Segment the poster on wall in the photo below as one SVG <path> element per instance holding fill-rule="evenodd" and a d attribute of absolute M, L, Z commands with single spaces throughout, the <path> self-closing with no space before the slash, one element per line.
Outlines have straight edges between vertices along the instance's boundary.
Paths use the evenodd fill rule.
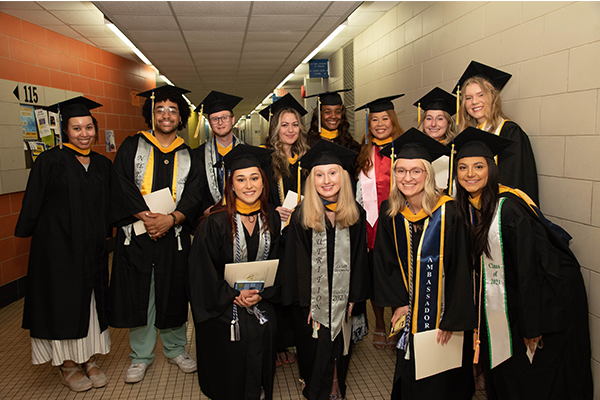
<path fill-rule="evenodd" d="M 33 161 L 36 161 L 37 157 L 45 150 L 45 145 L 43 142 L 35 141 L 30 141 L 29 143 L 28 141 L 29 148 L 31 151 L 31 153 Z"/>
<path fill-rule="evenodd" d="M 107 130 L 106 129 L 105 134 L 106 152 L 116 152 L 116 145 L 115 141 L 114 132 L 113 130 Z"/>
<path fill-rule="evenodd" d="M 58 114 L 50 111 L 48 111 L 48 115 L 49 125 L 53 140 L 53 143 L 51 147 L 60 142 L 60 136 L 59 138 L 60 130 L 59 123 Z"/>
<path fill-rule="evenodd" d="M 39 135 L 43 143 L 49 148 L 54 147 L 54 137 L 51 130 L 49 122 L 48 115 L 47 111 L 42 109 L 36 109 L 35 114 Z"/>
<path fill-rule="evenodd" d="M 36 120 L 34 112 L 34 107 L 29 105 L 20 105 L 21 118 L 23 131 L 23 140 L 28 141 L 35 141 L 38 139 L 37 132 L 37 127 Z"/>

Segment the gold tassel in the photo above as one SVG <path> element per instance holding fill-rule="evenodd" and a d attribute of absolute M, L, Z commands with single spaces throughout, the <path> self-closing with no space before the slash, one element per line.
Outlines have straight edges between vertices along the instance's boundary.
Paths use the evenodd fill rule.
<path fill-rule="evenodd" d="M 224 172 L 224 161 L 222 161 L 223 165 L 221 167 L 222 172 L 223 176 L 223 185 L 222 204 L 225 205 L 226 205 L 226 196 L 224 191 L 225 185 L 225 180 L 226 180 Z"/>
<path fill-rule="evenodd" d="M 154 111 L 154 107 L 155 93 L 153 89 L 151 97 L 151 115 L 152 129 L 152 133 L 154 136 L 155 128 L 155 124 Z"/>
<path fill-rule="evenodd" d="M 418 126 L 420 126 L 421 118 L 421 112 L 420 101 L 418 104 Z"/>
<path fill-rule="evenodd" d="M 478 329 L 475 329 L 474 332 L 473 336 L 474 350 L 474 358 L 473 363 L 477 365 L 479 361 L 480 347 L 479 333 Z"/>
<path fill-rule="evenodd" d="M 393 185 L 393 181 L 392 174 L 395 174 L 394 170 L 393 172 L 394 158 L 394 148 L 392 144 L 391 155 L 391 159 L 390 178 L 390 192 L 391 192 Z"/>
<path fill-rule="evenodd" d="M 298 165 L 297 182 L 297 203 L 298 205 L 301 200 L 301 170 L 302 170 L 300 161 L 298 161 Z"/>
<path fill-rule="evenodd" d="M 59 126 L 59 148 L 62 149 L 63 147 L 63 139 L 62 134 L 63 136 L 62 127 L 62 114 L 60 110 L 60 103 L 58 103 L 57 108 L 58 108 Z"/>
<path fill-rule="evenodd" d="M 450 168 L 449 175 L 450 173 L 449 186 L 449 194 L 452 198 L 453 182 L 453 167 L 454 157 L 455 149 L 454 151 L 455 145 L 453 142 L 451 147 L 450 164 Z"/>
<path fill-rule="evenodd" d="M 318 113 L 318 132 L 321 133 L 321 107 L 320 96 L 317 96 L 318 105 L 317 109 Z"/>
<path fill-rule="evenodd" d="M 456 115 L 457 115 L 456 120 L 456 124 L 458 127 L 459 123 L 459 117 L 460 99 L 460 87 L 461 86 L 457 85 L 457 92 L 456 111 Z"/>
<path fill-rule="evenodd" d="M 365 138 L 365 143 L 367 146 L 369 142 L 368 137 L 369 131 L 369 127 L 368 118 L 369 110 L 367 107 L 365 110 L 366 125 Z"/>

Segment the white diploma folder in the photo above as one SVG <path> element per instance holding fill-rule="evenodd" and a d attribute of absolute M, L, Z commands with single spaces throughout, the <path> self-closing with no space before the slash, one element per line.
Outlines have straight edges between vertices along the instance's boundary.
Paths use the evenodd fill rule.
<path fill-rule="evenodd" d="M 162 189 L 143 196 L 143 197 L 148 207 L 152 213 L 160 213 L 166 215 L 176 210 L 176 206 L 169 188 L 164 188 Z M 138 220 L 133 225 L 136 236 L 146 233 L 146 229 L 142 220 Z"/>
<path fill-rule="evenodd" d="M 298 195 L 295 191 L 288 190 L 284 201 L 282 205 L 282 207 L 292 210 L 294 210 L 297 205 L 298 199 Z M 284 231 L 283 230 L 287 224 L 288 223 L 282 223 L 281 226 L 281 231 Z M 301 199 L 305 198 L 301 195 Z"/>
<path fill-rule="evenodd" d="M 237 263 L 230 263 L 225 265 L 224 278 L 231 287 L 234 287 L 236 282 L 249 281 L 260 281 L 265 282 L 264 288 L 273 286 L 278 266 L 279 260 L 275 259 L 271 260 Z"/>
<path fill-rule="evenodd" d="M 413 339 L 416 375 L 416 380 L 424 378 L 452 369 L 462 366 L 462 357 L 464 332 L 454 332 L 448 343 L 443 346 L 436 342 L 437 336 L 439 329 L 421 332 L 415 334 Z"/>

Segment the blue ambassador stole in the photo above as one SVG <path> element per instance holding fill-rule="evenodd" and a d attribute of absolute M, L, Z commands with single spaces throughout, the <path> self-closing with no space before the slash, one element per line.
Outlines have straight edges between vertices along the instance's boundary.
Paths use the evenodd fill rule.
<path fill-rule="evenodd" d="M 393 218 L 393 228 L 397 255 L 405 286 L 409 295 L 409 309 L 405 328 L 396 348 L 407 350 L 409 332 L 413 334 L 424 331 L 439 329 L 439 325 L 443 312 L 444 243 L 445 239 L 446 203 L 454 200 L 448 196 L 441 196 L 430 217 L 422 210 L 414 215 L 407 207 Z M 424 219 L 423 234 L 418 244 L 416 260 L 413 257 L 413 245 L 412 240 L 413 224 Z"/>

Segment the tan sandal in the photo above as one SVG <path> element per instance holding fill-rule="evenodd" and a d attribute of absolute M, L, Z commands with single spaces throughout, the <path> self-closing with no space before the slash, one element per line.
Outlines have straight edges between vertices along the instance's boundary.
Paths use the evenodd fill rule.
<path fill-rule="evenodd" d="M 373 345 L 376 349 L 381 350 L 385 350 L 387 347 L 387 336 L 385 332 L 374 332 L 373 337 Z"/>
<path fill-rule="evenodd" d="M 92 382 L 94 388 L 98 388 L 102 387 L 106 385 L 108 381 L 107 376 L 102 372 L 94 361 L 83 363 L 85 370 L 88 377 Z M 92 368 L 97 368 L 100 373 L 95 375 L 90 375 L 89 372 Z"/>
<path fill-rule="evenodd" d="M 69 387 L 72 391 L 79 392 L 87 391 L 93 387 L 92 381 L 84 374 L 84 376 L 78 380 L 73 382 L 69 382 L 69 379 L 77 372 L 83 372 L 80 366 L 78 364 L 76 367 L 70 368 L 62 366 L 60 367 L 59 374 L 61 378 L 61 383 Z M 63 372 L 70 372 L 65 379 Z"/>

